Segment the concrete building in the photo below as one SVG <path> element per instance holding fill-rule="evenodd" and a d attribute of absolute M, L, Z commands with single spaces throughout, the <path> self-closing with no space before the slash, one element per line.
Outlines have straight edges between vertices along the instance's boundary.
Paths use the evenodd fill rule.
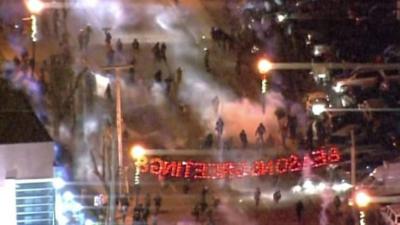
<path fill-rule="evenodd" d="M 54 224 L 54 217 L 55 200 L 54 189 L 52 184 L 53 178 L 54 144 L 46 130 L 36 116 L 23 92 L 12 89 L 6 80 L 0 79 L 0 200 L 0 214 L 1 224 L 12 225 L 47 225 Z"/>

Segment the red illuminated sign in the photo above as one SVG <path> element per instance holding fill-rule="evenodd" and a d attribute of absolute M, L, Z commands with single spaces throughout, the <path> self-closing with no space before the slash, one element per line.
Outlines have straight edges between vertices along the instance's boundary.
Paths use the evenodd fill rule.
<path fill-rule="evenodd" d="M 179 178 L 204 179 L 214 179 L 237 178 L 249 176 L 254 176 L 275 175 L 301 171 L 304 167 L 317 168 L 338 162 L 341 158 L 339 150 L 335 147 L 331 147 L 314 151 L 304 156 L 300 156 L 293 154 L 286 157 L 282 157 L 265 161 L 260 160 L 251 162 L 246 161 L 240 162 L 204 162 L 188 160 L 190 161 L 167 161 L 160 158 L 153 158 L 149 160 L 149 162 L 141 166 L 141 173 L 150 173 L 157 176 L 165 176 Z"/>

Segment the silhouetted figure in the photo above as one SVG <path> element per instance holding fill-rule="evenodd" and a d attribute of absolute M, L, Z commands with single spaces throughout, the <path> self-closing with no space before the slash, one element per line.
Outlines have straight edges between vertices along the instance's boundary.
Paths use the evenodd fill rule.
<path fill-rule="evenodd" d="M 135 38 L 132 43 L 132 49 L 137 51 L 141 48 L 140 47 L 138 40 Z"/>
<path fill-rule="evenodd" d="M 239 135 L 240 140 L 242 144 L 242 148 L 245 149 L 246 149 L 248 144 L 247 135 L 244 129 L 243 128 Z"/>
<path fill-rule="evenodd" d="M 105 31 L 105 37 L 106 35 L 105 40 L 105 41 L 107 45 L 111 45 L 112 37 L 111 33 L 109 31 Z"/>
<path fill-rule="evenodd" d="M 153 47 L 152 50 L 154 57 L 156 60 L 159 60 L 161 55 L 160 44 L 158 41 Z"/>
<path fill-rule="evenodd" d="M 176 82 L 179 86 L 180 82 L 181 84 L 183 72 L 181 68 L 182 67 L 178 67 L 176 71 Z"/>
<path fill-rule="evenodd" d="M 165 43 L 164 42 L 161 44 L 160 51 L 160 56 L 162 60 L 166 61 L 167 59 L 166 52 L 167 48 Z"/>
<path fill-rule="evenodd" d="M 155 212 L 158 213 L 161 207 L 162 203 L 162 199 L 160 195 L 161 194 L 157 194 L 154 198 Z"/>
<path fill-rule="evenodd" d="M 166 94 L 168 95 L 170 93 L 173 81 L 173 80 L 172 76 L 168 76 L 165 80 L 166 86 Z"/>
<path fill-rule="evenodd" d="M 163 71 L 159 70 L 155 73 L 154 78 L 157 83 L 161 83 L 162 81 L 162 72 Z"/>
<path fill-rule="evenodd" d="M 224 126 L 224 122 L 223 122 L 222 118 L 218 118 L 218 120 L 217 120 L 215 129 L 219 138 L 221 138 L 223 133 Z"/>
<path fill-rule="evenodd" d="M 213 136 L 210 132 L 206 137 L 203 144 L 203 149 L 208 149 L 212 148 L 213 144 Z"/>
<path fill-rule="evenodd" d="M 300 199 L 296 204 L 296 214 L 298 222 L 301 223 L 303 219 L 304 207 L 304 205 Z"/>
<path fill-rule="evenodd" d="M 87 25 L 84 31 L 84 47 L 87 49 L 89 45 L 91 37 L 92 31 L 92 29 L 90 25 Z"/>
<path fill-rule="evenodd" d="M 208 49 L 206 49 L 204 55 L 204 61 L 205 67 L 208 73 L 209 72 L 211 71 L 211 70 L 209 62 L 209 54 L 210 54 Z"/>
<path fill-rule="evenodd" d="M 260 202 L 261 192 L 260 188 L 258 187 L 257 187 L 254 194 L 255 205 L 258 207 Z"/>
<path fill-rule="evenodd" d="M 262 124 L 264 123 L 260 123 L 256 130 L 256 134 L 257 140 L 261 145 L 263 145 L 265 141 L 264 140 L 264 134 L 266 133 L 266 129 L 264 125 Z"/>
<path fill-rule="evenodd" d="M 151 204 L 151 197 L 150 193 L 146 193 L 145 198 L 145 207 L 150 208 Z"/>
<path fill-rule="evenodd" d="M 274 202 L 278 203 L 280 200 L 282 196 L 280 191 L 279 190 L 275 192 L 274 191 L 273 196 Z"/>
<path fill-rule="evenodd" d="M 123 49 L 123 45 L 121 39 L 118 39 L 116 44 L 116 48 L 119 53 L 122 53 Z"/>

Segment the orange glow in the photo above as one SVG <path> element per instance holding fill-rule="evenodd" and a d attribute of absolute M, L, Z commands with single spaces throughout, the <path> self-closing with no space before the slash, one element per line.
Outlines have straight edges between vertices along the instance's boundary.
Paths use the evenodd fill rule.
<path fill-rule="evenodd" d="M 138 160 L 144 157 L 145 153 L 145 151 L 144 147 L 143 147 L 139 145 L 137 145 L 133 146 L 130 150 L 130 154 L 133 159 Z"/>
<path fill-rule="evenodd" d="M 26 3 L 26 5 L 29 11 L 34 14 L 38 14 L 43 10 L 45 6 L 43 2 L 40 0 L 28 0 Z"/>
<path fill-rule="evenodd" d="M 360 191 L 355 194 L 355 202 L 358 207 L 363 208 L 367 207 L 371 202 L 371 198 L 369 194 L 363 191 Z"/>
<path fill-rule="evenodd" d="M 265 74 L 271 70 L 272 69 L 272 65 L 270 61 L 264 58 L 263 58 L 259 60 L 257 66 L 258 70 L 260 74 Z"/>

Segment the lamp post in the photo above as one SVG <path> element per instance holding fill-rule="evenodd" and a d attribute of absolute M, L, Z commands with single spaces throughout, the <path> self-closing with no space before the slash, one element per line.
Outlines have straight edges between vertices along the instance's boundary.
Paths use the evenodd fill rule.
<path fill-rule="evenodd" d="M 257 66 L 258 71 L 262 76 L 261 88 L 262 98 L 262 108 L 264 114 L 265 112 L 265 95 L 267 91 L 268 86 L 267 73 L 272 69 L 272 65 L 270 61 L 264 58 L 263 58 L 258 61 Z"/>
<path fill-rule="evenodd" d="M 36 61 L 36 43 L 38 39 L 38 35 L 37 20 L 38 16 L 45 7 L 45 5 L 42 1 L 38 0 L 29 0 L 25 2 L 28 9 L 31 14 L 30 18 L 27 19 L 31 21 L 31 26 L 32 34 L 31 32 L 32 48 L 32 61 L 31 65 L 32 75 L 34 74 L 35 65 Z"/>
<path fill-rule="evenodd" d="M 135 163 L 134 185 L 135 189 L 135 204 L 138 205 L 138 202 L 140 194 L 140 167 L 145 164 L 146 164 L 147 159 L 145 156 L 145 150 L 142 146 L 138 145 L 134 145 L 130 150 L 131 157 L 132 157 Z"/>

